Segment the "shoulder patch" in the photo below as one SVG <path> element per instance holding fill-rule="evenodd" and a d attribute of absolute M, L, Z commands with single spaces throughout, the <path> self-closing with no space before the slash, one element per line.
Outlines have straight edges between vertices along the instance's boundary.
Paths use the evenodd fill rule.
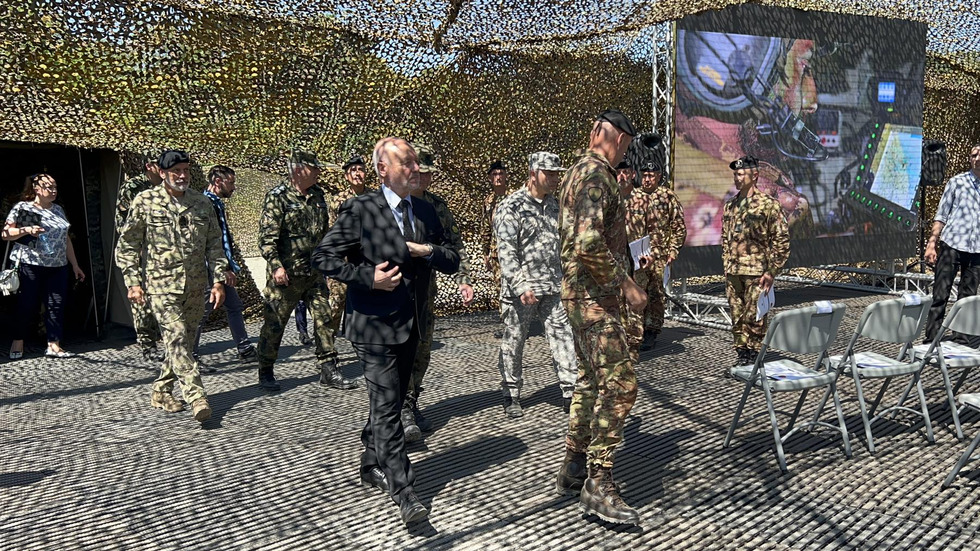
<path fill-rule="evenodd" d="M 588 195 L 591 200 L 597 202 L 601 200 L 602 196 L 602 190 L 595 187 L 593 187 L 588 190 Z"/>
<path fill-rule="evenodd" d="M 457 225 L 453 225 L 451 228 L 451 232 L 454 234 L 459 234 L 460 232 L 460 230 L 458 226 Z"/>

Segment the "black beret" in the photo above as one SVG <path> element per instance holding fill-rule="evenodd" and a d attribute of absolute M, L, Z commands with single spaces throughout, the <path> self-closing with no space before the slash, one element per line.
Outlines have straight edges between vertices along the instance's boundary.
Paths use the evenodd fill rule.
<path fill-rule="evenodd" d="M 158 166 L 163 169 L 170 169 L 176 165 L 182 163 L 190 163 L 190 157 L 186 152 L 179 150 L 165 150 L 158 159 Z"/>
<path fill-rule="evenodd" d="M 631 137 L 636 135 L 636 130 L 626 115 L 620 111 L 615 109 L 607 109 L 598 115 L 596 120 L 608 122 L 624 133 Z"/>
<path fill-rule="evenodd" d="M 506 171 L 508 170 L 505 164 L 500 160 L 494 160 L 490 165 L 487 171 L 488 174 L 493 172 L 495 170 L 502 170 Z"/>
<path fill-rule="evenodd" d="M 633 169 L 632 165 L 627 161 L 624 158 L 615 168 L 616 170 L 631 169 Z"/>
<path fill-rule="evenodd" d="M 641 172 L 662 172 L 662 167 L 659 162 L 655 161 L 650 161 L 644 164 L 641 169 Z"/>
<path fill-rule="evenodd" d="M 342 170 L 345 172 L 350 168 L 357 165 L 364 166 L 366 164 L 364 160 L 361 156 L 357 154 L 353 154 L 342 166 Z"/>
<path fill-rule="evenodd" d="M 741 169 L 754 168 L 758 168 L 758 159 L 755 157 L 750 155 L 746 155 L 730 163 L 729 167 L 734 171 Z"/>

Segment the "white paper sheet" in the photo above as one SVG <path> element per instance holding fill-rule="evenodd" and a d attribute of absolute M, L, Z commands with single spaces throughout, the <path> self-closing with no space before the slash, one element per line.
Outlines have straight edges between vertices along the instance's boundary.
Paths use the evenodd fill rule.
<path fill-rule="evenodd" d="M 629 248 L 634 264 L 634 270 L 637 270 L 641 268 L 639 260 L 640 256 L 649 255 L 651 242 L 649 234 L 639 239 L 629 243 Z"/>
<path fill-rule="evenodd" d="M 670 264 L 667 264 L 664 269 L 663 282 L 663 286 L 665 290 L 669 290 L 670 274 Z"/>
<path fill-rule="evenodd" d="M 774 285 L 772 285 L 767 293 L 761 293 L 757 305 L 757 310 L 756 321 L 761 320 L 770 310 L 775 304 L 774 289 Z"/>

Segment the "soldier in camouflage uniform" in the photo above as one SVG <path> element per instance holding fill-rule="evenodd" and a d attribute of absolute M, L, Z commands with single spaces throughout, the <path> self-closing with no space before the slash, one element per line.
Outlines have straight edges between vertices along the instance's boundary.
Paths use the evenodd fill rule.
<path fill-rule="evenodd" d="M 787 222 L 779 203 L 756 188 L 758 177 L 758 162 L 754 157 L 746 156 L 730 163 L 739 193 L 725 204 L 723 214 L 722 241 L 722 258 L 726 280 L 726 293 L 730 305 L 735 349 L 738 357 L 736 365 L 745 365 L 754 362 L 767 329 L 768 315 L 756 322 L 756 307 L 761 293 L 768 292 L 777 274 L 789 258 L 789 232 Z"/>
<path fill-rule="evenodd" d="M 120 233 L 126 221 L 134 198 L 141 192 L 158 186 L 161 181 L 156 159 L 150 159 L 148 155 L 144 157 L 144 174 L 127 180 L 120 188 L 117 199 L 115 217 L 116 234 Z M 158 363 L 162 361 L 163 357 L 156 344 L 160 339 L 160 331 L 157 322 L 149 308 L 145 305 L 132 302 L 130 304 L 136 339 L 145 360 Z"/>
<path fill-rule="evenodd" d="M 494 277 L 495 293 L 500 285 L 500 269 L 493 229 L 493 219 L 497 208 L 501 200 L 506 196 L 508 172 L 505 164 L 500 159 L 491 163 L 487 171 L 492 189 L 490 193 L 485 196 L 483 204 L 483 213 L 482 218 L 483 222 L 481 234 L 485 267 Z"/>
<path fill-rule="evenodd" d="M 687 235 L 682 207 L 675 193 L 667 185 L 661 185 L 662 169 L 658 163 L 652 162 L 642 167 L 641 192 L 633 194 L 628 207 L 632 216 L 642 216 L 643 232 L 651 236 L 651 255 L 654 261 L 650 266 L 637 271 L 633 279 L 644 289 L 648 296 L 648 303 L 643 315 L 643 333 L 641 350 L 653 349 L 657 337 L 662 330 L 665 312 L 665 293 L 663 282 L 665 268 L 677 257 Z"/>
<path fill-rule="evenodd" d="M 355 154 L 342 165 L 345 180 L 348 186 L 334 194 L 328 199 L 328 215 L 330 227 L 336 221 L 340 207 L 346 200 L 363 194 L 372 190 L 365 185 L 366 171 L 364 159 L 359 155 Z M 345 307 L 346 291 L 346 285 L 334 279 L 328 279 L 328 287 L 330 295 L 328 300 L 331 320 L 331 330 L 336 337 Z"/>
<path fill-rule="evenodd" d="M 260 218 L 258 241 L 260 252 L 267 263 L 267 284 L 264 294 L 263 321 L 258 343 L 259 385 L 266 390 L 279 391 L 280 386 L 274 375 L 273 365 L 277 358 L 285 327 L 298 301 L 302 299 L 312 312 L 317 361 L 320 365 L 320 384 L 340 389 L 351 389 L 357 386 L 356 382 L 343 377 L 337 365 L 329 310 L 327 285 L 324 277 L 311 267 L 311 253 L 328 230 L 328 214 L 323 190 L 316 183 L 322 167 L 313 153 L 296 150 L 289 159 L 289 181 L 281 183 L 267 193 Z"/>
<path fill-rule="evenodd" d="M 584 509 L 610 522 L 638 524 L 639 514 L 622 501 L 611 474 L 615 449 L 622 443 L 625 420 L 636 398 L 637 383 L 620 309 L 623 295 L 632 310 L 643 311 L 646 295 L 627 274 L 626 212 L 612 164 L 621 160 L 635 133 L 633 126 L 622 112 L 608 109 L 599 115 L 591 131 L 589 148 L 566 174 L 559 189 L 562 277 L 561 296 L 572 327 L 579 364 L 578 379 L 574 390 L 565 445 L 566 454 L 556 482 L 557 490 L 565 495 L 580 492 L 580 502 Z"/>
<path fill-rule="evenodd" d="M 419 187 L 410 194 L 415 198 L 422 199 L 433 205 L 442 226 L 446 232 L 451 247 L 459 253 L 460 258 L 459 271 L 452 277 L 457 286 L 464 306 L 470 305 L 474 297 L 470 268 L 459 228 L 446 200 L 440 196 L 428 191 L 433 176 L 438 170 L 435 165 L 435 154 L 431 147 L 422 144 L 412 145 L 416 151 L 419 165 Z M 422 433 L 432 431 L 432 423 L 424 417 L 418 407 L 418 397 L 422 390 L 422 381 L 431 361 L 431 348 L 434 331 L 434 310 L 437 291 L 437 277 L 433 273 L 429 282 L 428 303 L 421 326 L 421 335 L 402 411 L 402 421 L 406 442 L 421 440 Z"/>
<path fill-rule="evenodd" d="M 200 193 L 188 188 L 191 180 L 188 155 L 182 151 L 165 151 L 158 161 L 163 185 L 144 191 L 137 195 L 121 232 L 115 255 L 116 263 L 122 271 L 130 300 L 135 303 L 148 304 L 162 329 L 166 355 L 160 375 L 152 386 L 151 405 L 169 412 L 183 411 L 183 404 L 173 398 L 172 391 L 175 379 L 179 381 L 184 400 L 191 404 L 193 416 L 199 422 L 207 421 L 211 413 L 197 363 L 192 354 L 197 327 L 205 311 L 200 295 L 208 287 L 209 271 L 213 281 L 209 301 L 219 308 L 225 299 L 224 282 L 231 273 L 221 245 L 221 231 L 211 203 Z M 145 279 L 141 273 L 140 260 L 142 254 L 146 255 Z"/>
<path fill-rule="evenodd" d="M 633 195 L 636 172 L 627 160 L 623 160 L 616 167 L 616 173 L 617 183 L 620 188 L 620 195 L 626 205 L 626 229 L 628 242 L 636 241 L 646 235 L 644 220 L 645 212 L 635 213 L 629 208 L 630 200 Z M 633 312 L 626 303 L 624 295 L 621 300 L 621 307 L 624 329 L 626 333 L 629 351 L 634 364 L 639 361 L 639 351 L 642 343 L 643 333 L 643 312 Z M 636 271 L 633 262 L 628 260 L 626 264 L 626 273 L 633 278 Z M 645 261 L 650 261 L 653 257 L 647 257 Z"/>
<path fill-rule="evenodd" d="M 574 342 L 566 311 L 560 300 L 562 271 L 559 255 L 558 206 L 554 193 L 563 170 L 558 156 L 548 152 L 537 152 L 529 155 L 529 178 L 526 186 L 503 199 L 494 218 L 494 227 L 501 272 L 500 312 L 505 326 L 497 365 L 501 373 L 505 413 L 512 418 L 521 417 L 520 392 L 523 384 L 522 371 L 523 350 L 532 317 L 537 315 L 542 319 L 546 336 L 552 351 L 554 369 L 558 378 L 563 400 L 563 410 L 568 413 L 578 372 Z"/>

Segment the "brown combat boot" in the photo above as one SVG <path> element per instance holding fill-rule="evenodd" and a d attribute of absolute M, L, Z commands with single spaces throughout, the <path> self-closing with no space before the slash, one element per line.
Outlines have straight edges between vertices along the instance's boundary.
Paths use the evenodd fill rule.
<path fill-rule="evenodd" d="M 176 400 L 171 393 L 167 392 L 153 391 L 151 394 L 151 405 L 152 407 L 161 409 L 169 413 L 179 412 L 184 410 L 184 406 L 183 402 Z"/>
<path fill-rule="evenodd" d="M 611 468 L 589 466 L 589 478 L 585 480 L 580 496 L 580 505 L 584 512 L 596 514 L 600 518 L 609 522 L 615 523 L 639 525 L 639 516 L 637 511 L 626 504 L 620 496 L 611 475 Z"/>
<path fill-rule="evenodd" d="M 556 489 L 559 495 L 579 495 L 581 491 L 587 475 L 586 453 L 576 452 L 566 449 L 566 454 L 564 460 L 557 477 Z"/>
<path fill-rule="evenodd" d="M 212 410 L 206 398 L 202 397 L 191 403 L 193 418 L 200 423 L 202 423 L 210 418 Z"/>

